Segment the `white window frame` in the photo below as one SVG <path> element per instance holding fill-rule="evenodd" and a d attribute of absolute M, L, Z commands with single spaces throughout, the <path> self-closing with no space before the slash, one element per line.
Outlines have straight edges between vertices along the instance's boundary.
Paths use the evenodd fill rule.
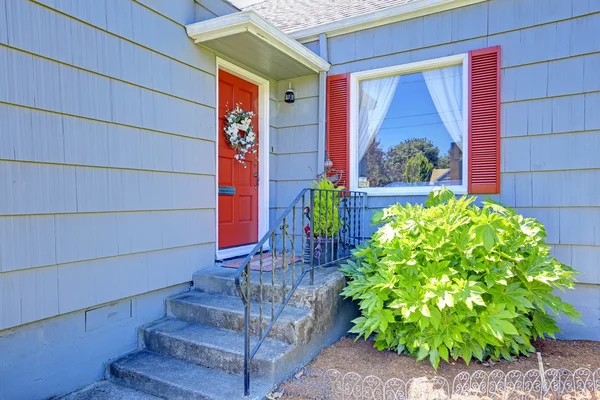
<path fill-rule="evenodd" d="M 468 166 L 469 151 L 468 144 L 469 122 L 469 76 L 468 53 L 440 58 L 365 71 L 355 72 L 350 75 L 350 120 L 349 175 L 350 189 L 367 193 L 372 195 L 385 196 L 420 195 L 427 195 L 437 186 L 374 188 L 358 188 L 358 154 L 357 150 L 359 117 L 359 86 L 361 81 L 399 75 L 403 75 L 454 66 L 463 65 L 463 127 L 464 131 L 463 140 L 463 168 L 462 185 L 452 185 L 446 186 L 456 194 L 466 194 L 468 190 L 469 171 Z"/>

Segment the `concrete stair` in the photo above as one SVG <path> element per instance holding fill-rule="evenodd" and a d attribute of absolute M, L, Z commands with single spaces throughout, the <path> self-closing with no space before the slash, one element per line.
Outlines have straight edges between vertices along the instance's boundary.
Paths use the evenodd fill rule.
<path fill-rule="evenodd" d="M 110 369 L 111 379 L 115 382 L 152 395 L 167 399 L 180 400 L 243 399 L 243 377 L 239 375 L 232 375 L 219 370 L 200 366 L 171 357 L 157 354 L 147 351 L 140 351 L 126 356 L 111 364 Z M 254 378 L 252 395 L 247 398 L 252 399 L 262 399 L 268 391 L 272 389 L 273 383 Z"/>
<path fill-rule="evenodd" d="M 172 299 L 168 303 L 169 313 L 175 317 L 184 320 L 236 331 L 244 331 L 244 310 L 241 301 L 238 297 L 224 296 L 193 291 Z M 304 342 L 308 336 L 311 325 L 311 311 L 288 305 L 281 314 L 270 332 L 269 337 L 291 343 Z M 251 333 L 257 335 L 259 315 L 259 303 L 251 302 Z M 263 302 L 263 330 L 267 326 L 271 313 L 271 303 Z"/>
<path fill-rule="evenodd" d="M 316 272 L 315 286 L 310 286 L 307 276 L 290 302 L 283 311 L 250 364 L 251 378 L 251 397 L 243 397 L 244 308 L 234 284 L 235 269 L 215 268 L 195 274 L 193 290 L 167 300 L 167 317 L 141 328 L 140 333 L 141 349 L 114 361 L 107 369 L 108 378 L 115 384 L 152 396 L 169 399 L 261 399 L 280 382 L 309 361 L 325 347 L 340 338 L 347 330 L 356 310 L 338 295 L 345 282 L 340 272 L 333 268 Z M 264 281 L 269 283 L 263 290 L 262 297 L 263 329 L 270 322 L 271 308 L 270 297 L 281 302 L 282 288 L 278 283 L 272 286 L 270 274 L 265 274 Z M 251 347 L 256 344 L 261 295 L 257 285 L 252 284 L 251 309 Z"/>
<path fill-rule="evenodd" d="M 219 329 L 204 325 L 168 318 L 144 329 L 144 341 L 147 349 L 156 353 L 172 356 L 176 358 L 210 368 L 216 368 L 234 374 L 243 373 L 243 345 L 244 338 L 242 333 L 233 331 Z M 251 370 L 257 376 L 265 376 L 269 378 L 274 378 L 277 370 L 284 368 L 286 363 L 294 352 L 295 346 L 276 340 L 266 339 L 261 346 L 251 364 Z M 256 338 L 252 338 L 250 346 L 256 345 Z"/>

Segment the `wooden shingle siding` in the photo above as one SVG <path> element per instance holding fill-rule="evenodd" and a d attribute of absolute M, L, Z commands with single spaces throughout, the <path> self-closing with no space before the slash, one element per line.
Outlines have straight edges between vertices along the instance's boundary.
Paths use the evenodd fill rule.
<path fill-rule="evenodd" d="M 221 16 L 229 14 L 238 11 L 229 1 L 219 0 L 198 0 L 199 3 L 204 7 L 217 16 Z"/>
<path fill-rule="evenodd" d="M 57 266 L 40 268 L 14 272 L 0 273 L 0 318 L 0 327 L 11 327 L 50 317 L 59 314 L 58 303 Z"/>
<path fill-rule="evenodd" d="M 505 0 L 502 2 L 495 1 L 490 3 L 490 9 L 489 30 L 490 34 L 527 27 L 532 25 L 570 18 L 572 17 L 572 3 L 579 0 L 568 0 L 557 3 L 549 0 Z"/>
<path fill-rule="evenodd" d="M 214 13 L 205 7 L 197 3 L 195 5 L 195 18 L 196 22 L 199 22 L 208 20 L 217 17 L 217 14 Z"/>
<path fill-rule="evenodd" d="M 548 78 L 548 96 L 558 96 L 583 92 L 584 68 L 584 57 L 573 57 L 549 63 Z M 564 79 L 567 75 L 571 77 L 568 79 Z"/>
<path fill-rule="evenodd" d="M 561 326 L 567 336 L 600 339 L 599 330 L 600 267 L 592 255 L 598 255 L 600 232 L 600 166 L 597 155 L 600 133 L 600 41 L 594 39 L 600 36 L 600 2 L 595 0 L 492 0 L 482 3 L 328 39 L 332 75 L 361 71 L 432 59 L 498 45 L 502 48 L 501 69 L 501 145 L 502 163 L 500 193 L 494 197 L 525 215 L 541 219 L 548 231 L 548 243 L 560 247 L 556 254 L 582 272 L 582 285 L 568 296 L 584 314 L 587 327 L 581 328 L 561 320 Z M 423 202 L 414 196 L 369 197 L 370 213 L 396 202 Z"/>
<path fill-rule="evenodd" d="M 560 244 L 585 245 L 589 245 L 600 246 L 600 236 L 599 232 L 600 220 L 600 208 L 596 207 L 577 207 L 573 208 L 561 208 L 560 213 Z"/>
<path fill-rule="evenodd" d="M 312 42 L 304 43 L 302 44 L 314 53 L 318 55 L 320 55 L 320 43 L 318 40 Z"/>
<path fill-rule="evenodd" d="M 138 295 L 157 289 L 168 287 L 185 281 L 197 270 L 197 266 L 203 259 L 212 255 L 215 249 L 208 245 L 198 245 L 162 251 L 155 251 L 67 264 L 58 267 L 58 297 L 59 313 L 66 313 L 98 304 L 102 304 L 117 299 Z M 92 276 L 96 278 L 90 286 L 81 285 L 82 280 L 86 281 Z M 133 282 L 128 282 L 127 276 L 141 277 Z"/>
<path fill-rule="evenodd" d="M 0 138 L 0 158 L 19 161 L 32 161 L 59 164 L 63 163 L 89 166 L 123 168 L 156 171 L 190 173 L 206 175 L 214 175 L 215 166 L 213 142 L 174 135 L 167 135 L 153 131 L 102 122 L 0 103 L 0 130 L 4 133 Z M 95 148 L 95 152 L 85 151 L 90 148 Z"/>
<path fill-rule="evenodd" d="M 596 246 L 564 245 L 554 247 L 555 253 L 558 260 L 572 266 L 582 273 L 578 276 L 578 280 L 583 283 L 594 283 L 600 281 L 600 247 Z"/>
<path fill-rule="evenodd" d="M 316 176 L 318 161 L 318 131 L 319 81 L 317 75 L 290 80 L 295 92 L 296 98 L 295 104 L 288 104 L 283 101 L 283 95 L 288 88 L 290 81 L 283 81 L 271 86 L 271 111 L 270 198 L 270 222 L 275 221 L 301 190 L 309 186 Z"/>
<path fill-rule="evenodd" d="M 533 207 L 533 178 L 531 173 L 524 173 L 522 174 L 514 174 L 515 207 Z"/>
<path fill-rule="evenodd" d="M 524 27 L 519 30 L 502 31 L 486 36 L 486 21 L 488 2 L 451 11 L 453 15 L 452 30 L 463 29 L 467 31 L 455 39 L 450 40 L 450 36 L 443 36 L 445 40 L 426 46 L 420 45 L 420 39 L 412 35 L 403 34 L 404 30 L 410 30 L 407 26 L 417 30 L 421 29 L 418 25 L 414 26 L 420 19 L 410 20 L 365 31 L 356 32 L 354 41 L 347 45 L 350 35 L 339 36 L 330 39 L 330 50 L 334 65 L 331 73 L 335 74 L 388 66 L 440 57 L 447 55 L 490 46 L 501 45 L 503 49 L 502 68 L 542 62 L 580 55 L 585 55 L 600 51 L 599 45 L 583 37 L 573 41 L 572 36 L 576 30 L 578 36 L 595 35 L 597 27 L 600 22 L 600 14 L 578 15 L 574 18 L 550 23 Z M 367 53 L 364 59 L 356 55 L 359 41 L 362 47 L 368 46 L 374 49 L 374 55 Z M 366 38 L 372 38 L 371 43 L 366 42 Z M 481 37 L 486 40 L 477 42 Z M 343 48 L 339 44 L 346 44 Z"/>
<path fill-rule="evenodd" d="M 195 17 L 195 1 L 179 0 L 168 16 L 137 1 L 115 0 L 97 2 L 66 1 L 0 1 L 0 189 L 0 212 L 0 240 L 11 249 L 0 253 L 0 330 L 190 281 L 193 271 L 213 265 L 215 238 L 209 227 L 215 225 L 215 96 L 214 55 L 191 43 L 181 23 L 187 13 L 192 21 Z"/>
<path fill-rule="evenodd" d="M 0 0 L 0 43 L 2 43 L 6 44 L 8 40 L 7 30 L 6 11 L 6 4 L 5 0 Z"/>
<path fill-rule="evenodd" d="M 209 53 L 192 44 L 189 53 L 204 53 L 207 58 L 204 63 L 185 63 L 166 54 L 154 51 L 137 43 L 121 38 L 119 33 L 105 30 L 79 22 L 67 15 L 58 13 L 50 8 L 39 5 L 29 1 L 11 2 L 12 6 L 7 8 L 10 22 L 7 27 L 11 39 L 8 44 L 12 47 L 36 54 L 73 66 L 132 83 L 200 103 L 207 101 L 202 97 L 209 94 L 201 90 L 190 92 L 190 86 L 177 85 L 172 89 L 168 80 L 186 80 L 193 85 L 206 79 L 214 80 L 214 63 L 210 63 Z M 28 29 L 17 22 L 32 16 L 42 26 L 53 28 L 33 36 Z M 185 42 L 192 42 L 186 36 L 181 39 Z M 121 3 L 132 4 L 128 0 Z M 204 78 L 195 79 L 196 75 Z M 133 25 L 130 19 L 129 26 Z M 181 27 L 183 35 L 185 30 Z M 155 15 L 151 10 L 146 10 Z"/>
<path fill-rule="evenodd" d="M 600 129 L 600 113 L 596 112 L 600 109 L 600 92 L 596 92 L 592 93 L 585 94 L 585 129 L 587 130 Z"/>
<path fill-rule="evenodd" d="M 309 125 L 296 126 L 277 128 L 272 128 L 273 136 L 271 144 L 275 146 L 281 154 L 306 153 L 316 153 L 318 149 L 318 126 L 314 124 Z"/>
<path fill-rule="evenodd" d="M 25 269 L 56 264 L 56 250 L 54 241 L 48 239 L 54 237 L 55 227 L 55 220 L 53 215 L 46 216 L 39 215 L 37 216 L 13 217 L 6 217 L 0 218 L 0 238 L 3 244 L 3 251 L 0 255 L 0 272 L 8 272 L 21 269 Z M 21 251 L 28 246 L 35 246 L 35 251 Z"/>
<path fill-rule="evenodd" d="M 527 137 L 519 137 L 517 138 L 512 138 L 509 140 L 503 140 L 501 152 L 502 160 L 500 164 L 501 166 L 501 172 L 531 171 L 531 138 Z"/>
<path fill-rule="evenodd" d="M 598 333 L 597 326 L 600 319 L 600 309 L 597 304 L 600 304 L 600 294 L 597 285 L 587 284 L 576 284 L 576 290 L 569 291 L 561 294 L 564 300 L 573 305 L 582 315 L 581 321 L 585 326 L 575 323 L 564 317 L 559 319 L 559 326 L 562 332 L 560 336 L 570 338 L 575 337 L 590 340 L 598 341 Z"/>
<path fill-rule="evenodd" d="M 80 4 L 80 0 L 68 0 L 57 2 L 50 0 L 28 0 L 28 2 L 33 1 L 47 8 L 53 9 L 70 17 L 105 31 L 109 31 L 126 39 L 171 58 L 214 74 L 214 64 L 211 53 L 200 49 L 188 38 L 183 25 L 134 0 L 110 0 L 106 2 L 93 2 L 99 5 Z M 87 29 L 79 27 L 78 29 Z"/>
<path fill-rule="evenodd" d="M 9 74 L 3 78 L 8 81 L 0 89 L 0 101 L 35 108 L 153 130 L 214 141 L 214 108 L 99 75 L 6 47 L 0 46 L 0 67 Z M 194 87 L 202 91 L 214 92 L 213 79 L 208 81 L 199 76 L 199 82 Z M 49 81 L 49 85 L 36 85 L 37 75 Z M 207 103 L 214 100 L 214 94 L 204 94 Z"/>
<path fill-rule="evenodd" d="M 333 75 L 367 70 L 398 65 L 417 61 L 421 61 L 443 57 L 452 54 L 458 54 L 467 53 L 469 50 L 488 47 L 488 42 L 487 37 L 482 37 L 435 46 L 384 55 L 377 57 L 358 60 L 341 64 L 333 64 L 328 74 Z M 392 38 L 384 35 L 377 40 L 392 40 Z M 375 48 L 384 45 L 374 43 Z"/>
<path fill-rule="evenodd" d="M 0 360 L 3 382 L 9 382 L 9 385 L 2 385 L 0 394 L 6 399 L 37 399 L 48 398 L 49 394 L 67 393 L 71 391 L 88 385 L 102 376 L 104 369 L 100 360 L 110 360 L 138 348 L 138 328 L 163 316 L 164 298 L 181 292 L 186 286 L 180 285 L 171 288 L 150 292 L 135 298 L 125 299 L 115 304 L 119 306 L 125 305 L 131 309 L 131 317 L 91 331 L 86 329 L 86 311 L 79 311 L 64 315 L 59 318 L 40 321 L 20 327 L 18 331 L 3 335 L 2 344 L 11 352 L 4 352 Z M 3 283 L 0 278 L 0 289 L 3 293 Z M 113 336 L 107 340 L 106 336 L 109 331 Z M 50 346 L 48 338 L 53 338 Z M 66 379 L 56 379 L 64 375 Z M 0 311 L 4 304 L 0 303 Z M 90 357 L 82 357 L 83 353 Z"/>
<path fill-rule="evenodd" d="M 195 2 L 184 0 L 171 0 L 167 1 L 145 0 L 135 0 L 162 15 L 180 24 L 185 25 L 197 22 L 195 18 Z"/>
<path fill-rule="evenodd" d="M 27 163 L 2 161 L 0 165 L 0 187 L 3 193 L 13 193 L 13 197 L 4 195 L 0 202 L 0 215 L 25 214 L 47 214 L 81 212 L 113 212 L 143 210 L 196 209 L 215 208 L 215 199 L 210 195 L 214 193 L 214 177 L 209 175 L 185 174 L 119 169 L 82 167 L 66 165 Z"/>

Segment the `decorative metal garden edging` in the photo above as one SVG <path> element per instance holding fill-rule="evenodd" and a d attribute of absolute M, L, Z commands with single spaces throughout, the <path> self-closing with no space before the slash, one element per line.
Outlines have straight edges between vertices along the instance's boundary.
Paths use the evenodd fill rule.
<path fill-rule="evenodd" d="M 293 378 L 281 386 L 283 398 L 347 400 L 454 400 L 479 399 L 502 400 L 530 400 L 587 399 L 600 400 L 600 368 L 593 370 L 580 368 L 574 371 L 563 369 L 548 369 L 542 373 L 538 370 L 521 371 L 513 370 L 506 373 L 498 369 L 488 372 L 480 370 L 473 373 L 461 372 L 450 382 L 444 378 L 438 376 L 431 379 L 417 378 L 406 380 L 395 378 L 386 381 L 374 376 L 362 376 L 353 372 L 345 373 L 332 369 L 325 371 L 317 369 L 303 369 Z"/>

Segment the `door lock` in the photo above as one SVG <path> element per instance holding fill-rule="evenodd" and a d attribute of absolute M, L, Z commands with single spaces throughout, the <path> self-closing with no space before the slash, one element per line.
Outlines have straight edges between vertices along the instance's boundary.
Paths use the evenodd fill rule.
<path fill-rule="evenodd" d="M 257 177 L 258 177 L 258 172 L 254 172 L 254 176 Z"/>

